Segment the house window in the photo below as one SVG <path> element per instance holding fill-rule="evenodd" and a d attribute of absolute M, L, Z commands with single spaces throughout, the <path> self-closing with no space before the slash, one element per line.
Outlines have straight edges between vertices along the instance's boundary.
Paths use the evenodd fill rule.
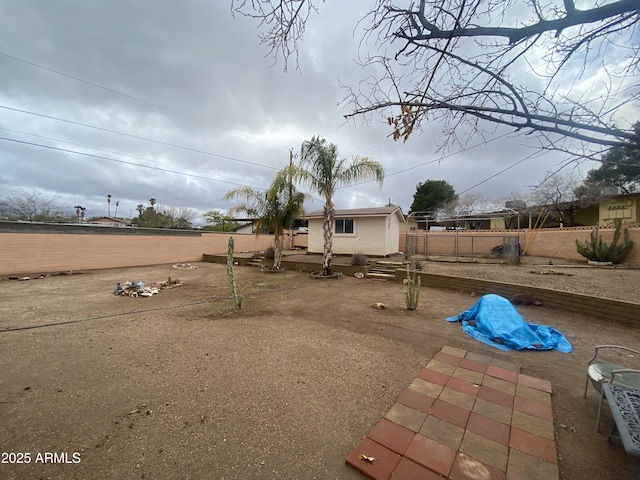
<path fill-rule="evenodd" d="M 354 223 L 353 219 L 335 219 L 335 234 L 354 234 Z"/>

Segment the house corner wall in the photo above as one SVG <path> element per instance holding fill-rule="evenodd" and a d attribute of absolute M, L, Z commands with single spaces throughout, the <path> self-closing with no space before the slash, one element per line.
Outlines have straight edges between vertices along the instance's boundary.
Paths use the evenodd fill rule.
<path fill-rule="evenodd" d="M 398 241 L 400 234 L 400 221 L 395 213 L 394 215 L 387 216 L 385 220 L 385 236 L 384 255 L 391 255 L 397 253 L 401 251 L 398 247 Z"/>
<path fill-rule="evenodd" d="M 632 197 L 630 198 L 614 199 L 600 203 L 599 212 L 599 225 L 612 225 L 615 219 L 621 219 L 623 224 L 634 224 L 639 223 L 638 208 L 639 197 Z"/>

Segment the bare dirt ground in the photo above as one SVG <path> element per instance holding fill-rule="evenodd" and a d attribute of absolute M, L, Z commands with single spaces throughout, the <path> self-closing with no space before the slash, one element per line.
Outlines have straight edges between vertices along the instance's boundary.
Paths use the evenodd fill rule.
<path fill-rule="evenodd" d="M 0 330 L 0 479 L 78 479 L 169 478 L 192 479 L 357 479 L 361 476 L 343 463 L 351 449 L 390 408 L 396 397 L 445 344 L 520 364 L 523 373 L 552 381 L 553 405 L 561 478 L 570 480 L 586 478 L 615 479 L 634 478 L 639 466 L 618 443 L 605 441 L 611 416 L 605 411 L 600 434 L 595 432 L 598 397 L 592 387 L 584 400 L 585 367 L 595 344 L 640 345 L 640 329 L 543 307 L 517 307 L 528 322 L 551 325 L 566 335 L 575 350 L 568 355 L 557 352 L 501 352 L 462 334 L 459 325 L 442 320 L 471 306 L 477 299 L 466 293 L 424 288 L 417 311 L 404 309 L 404 285 L 365 279 L 314 280 L 306 273 L 290 271 L 268 275 L 251 266 L 234 269 L 244 301 L 241 312 L 232 308 L 224 265 L 197 263 L 198 269 L 177 270 L 168 265 L 103 270 L 27 281 L 0 281 L 1 314 Z M 589 292 L 637 291 L 640 270 L 565 269 L 574 275 L 532 274 L 537 266 L 426 265 L 427 270 L 498 277 L 502 281 L 533 284 L 541 279 L 550 287 Z M 184 285 L 148 298 L 119 297 L 112 294 L 116 281 L 139 280 L 148 283 L 169 277 L 182 279 Z M 52 451 L 69 463 L 42 463 Z M 30 453 L 30 463 L 9 463 L 19 458 L 8 454 Z M 375 301 L 387 304 L 385 311 L 370 308 Z"/>

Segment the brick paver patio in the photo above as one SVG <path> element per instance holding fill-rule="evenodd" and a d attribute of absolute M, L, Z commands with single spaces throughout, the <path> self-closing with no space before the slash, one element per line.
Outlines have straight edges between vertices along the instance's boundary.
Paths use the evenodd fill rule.
<path fill-rule="evenodd" d="M 550 382 L 521 374 L 518 365 L 458 349 L 444 346 L 418 375 L 416 379 L 398 396 L 395 403 L 347 457 L 346 463 L 373 480 L 443 480 L 491 480 L 496 479 L 519 480 L 550 480 L 559 479 L 553 423 Z"/>

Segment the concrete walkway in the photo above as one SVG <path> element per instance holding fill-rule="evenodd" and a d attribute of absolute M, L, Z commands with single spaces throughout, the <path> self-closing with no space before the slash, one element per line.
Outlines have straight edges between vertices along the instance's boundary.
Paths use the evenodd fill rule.
<path fill-rule="evenodd" d="M 518 373 L 519 365 L 445 346 L 418 375 L 416 379 L 398 396 L 397 401 L 347 457 L 346 463 L 370 478 L 377 480 L 432 480 L 439 479 L 464 480 L 523 479 L 558 480 L 559 474 L 552 411 L 550 382 Z"/>

